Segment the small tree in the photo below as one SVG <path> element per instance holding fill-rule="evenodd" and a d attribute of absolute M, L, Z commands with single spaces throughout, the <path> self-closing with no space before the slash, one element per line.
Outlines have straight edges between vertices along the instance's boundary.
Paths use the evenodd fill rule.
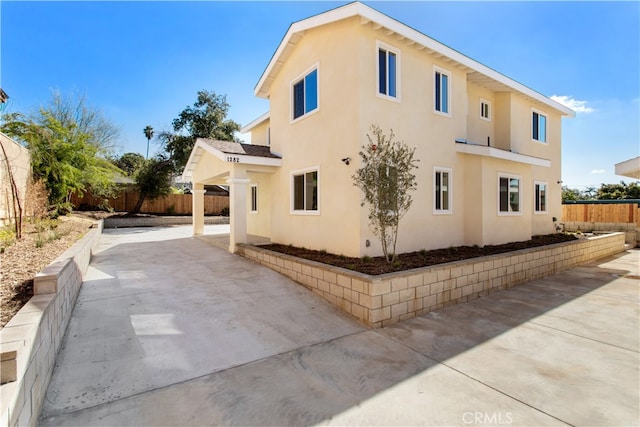
<path fill-rule="evenodd" d="M 171 189 L 170 181 L 174 168 L 172 160 L 160 155 L 145 161 L 140 169 L 136 172 L 135 177 L 136 185 L 139 192 L 139 198 L 134 208 L 129 214 L 134 214 L 139 212 L 145 199 L 154 199 L 170 193 Z"/>
<path fill-rule="evenodd" d="M 414 158 L 415 148 L 411 149 L 403 142 L 395 140 L 395 136 L 392 129 L 388 137 L 378 125 L 371 125 L 371 131 L 373 137 L 367 134 L 368 142 L 359 153 L 363 165 L 352 177 L 355 186 L 359 187 L 363 193 L 363 199 L 361 205 L 369 204 L 369 225 L 374 235 L 380 239 L 383 252 L 387 262 L 394 262 L 396 257 L 396 247 L 399 221 L 409 209 L 412 203 L 412 198 L 408 191 L 417 189 L 417 182 L 412 170 L 418 167 Z"/>

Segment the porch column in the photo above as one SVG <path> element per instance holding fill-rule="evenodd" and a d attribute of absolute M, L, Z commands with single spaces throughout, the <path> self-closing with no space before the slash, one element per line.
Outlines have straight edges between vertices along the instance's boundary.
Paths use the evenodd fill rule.
<path fill-rule="evenodd" d="M 232 177 L 226 181 L 230 188 L 230 228 L 229 251 L 235 254 L 238 243 L 247 243 L 247 186 L 251 180 L 246 178 L 246 174 L 234 170 Z"/>
<path fill-rule="evenodd" d="M 192 215 L 193 231 L 193 235 L 202 235 L 204 230 L 204 193 L 205 195 L 204 185 L 199 183 L 194 183 L 192 193 Z"/>

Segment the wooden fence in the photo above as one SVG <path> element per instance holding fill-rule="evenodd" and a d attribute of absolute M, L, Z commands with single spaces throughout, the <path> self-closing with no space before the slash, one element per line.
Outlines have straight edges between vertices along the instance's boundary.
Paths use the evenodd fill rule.
<path fill-rule="evenodd" d="M 562 205 L 562 221 L 569 222 L 584 222 L 607 223 L 634 223 L 640 228 L 640 208 L 638 203 L 629 203 L 627 204 L 566 204 Z"/>
<path fill-rule="evenodd" d="M 172 194 L 152 200 L 146 199 L 143 203 L 140 212 L 151 214 L 192 215 L 192 194 Z M 115 212 L 129 212 L 134 208 L 138 200 L 139 193 L 132 191 L 124 191 L 114 198 L 108 200 L 108 204 Z M 205 215 L 216 215 L 229 208 L 229 197 L 224 196 L 204 195 L 204 207 Z M 76 209 L 96 209 L 102 203 L 102 199 L 94 197 L 91 193 L 87 192 L 83 197 L 79 197 L 75 194 L 72 195 L 71 202 Z"/>

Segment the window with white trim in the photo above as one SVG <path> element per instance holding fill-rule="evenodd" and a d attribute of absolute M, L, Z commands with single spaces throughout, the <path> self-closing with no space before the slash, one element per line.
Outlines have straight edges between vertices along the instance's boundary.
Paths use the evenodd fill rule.
<path fill-rule="evenodd" d="M 547 213 L 547 196 L 548 186 L 546 182 L 534 181 L 534 192 L 535 198 L 534 203 L 535 209 L 535 213 Z"/>
<path fill-rule="evenodd" d="M 484 120 L 489 121 L 491 120 L 491 106 L 490 102 L 486 100 L 481 98 L 480 101 L 480 118 Z"/>
<path fill-rule="evenodd" d="M 251 212 L 253 213 L 257 213 L 258 211 L 258 188 L 257 184 L 252 184 L 251 187 Z"/>
<path fill-rule="evenodd" d="M 547 143 L 547 120 L 546 116 L 542 113 L 537 111 L 532 111 L 532 139 L 540 142 Z"/>
<path fill-rule="evenodd" d="M 448 168 L 434 167 L 434 214 L 450 214 L 452 211 L 452 170 Z"/>
<path fill-rule="evenodd" d="M 318 169 L 296 173 L 292 173 L 292 211 L 297 212 L 303 212 L 307 211 L 316 212 L 318 211 Z"/>
<path fill-rule="evenodd" d="M 434 111 L 447 115 L 450 115 L 450 96 L 449 98 L 451 81 L 449 72 L 439 68 L 435 67 L 434 73 L 435 79 L 434 86 L 435 84 L 434 91 L 435 96 L 434 103 Z"/>
<path fill-rule="evenodd" d="M 500 214 L 517 214 L 521 212 L 520 193 L 520 184 L 521 180 L 519 176 L 512 175 L 500 174 L 499 176 L 498 195 L 499 199 L 498 208 Z"/>
<path fill-rule="evenodd" d="M 318 70 L 317 67 L 303 77 L 295 81 L 292 85 L 292 119 L 295 120 L 317 109 L 318 107 Z"/>
<path fill-rule="evenodd" d="M 400 58 L 400 54 L 399 50 L 394 49 L 388 46 L 378 43 L 378 65 L 377 69 L 378 83 L 378 88 L 377 93 L 382 96 L 396 99 L 399 98 L 399 70 L 400 66 L 399 62 Z"/>

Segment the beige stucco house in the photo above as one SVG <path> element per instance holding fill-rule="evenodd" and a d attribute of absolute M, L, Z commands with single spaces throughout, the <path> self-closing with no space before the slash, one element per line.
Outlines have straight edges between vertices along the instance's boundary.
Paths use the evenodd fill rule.
<path fill-rule="evenodd" d="M 295 245 L 350 256 L 381 255 L 381 247 L 369 228 L 366 207 L 361 207 L 361 195 L 351 178 L 359 164 L 359 152 L 373 123 L 395 133 L 397 138 L 416 148 L 418 189 L 413 193 L 414 205 L 400 223 L 398 252 L 463 245 L 487 245 L 522 240 L 555 231 L 552 218 L 561 216 L 561 119 L 576 114 L 570 109 L 371 8 L 356 2 L 292 24 L 255 87 L 255 95 L 269 100 L 270 111 L 244 127 L 241 132 L 251 132 L 251 145 L 198 139 L 183 176 L 194 183 L 194 234 L 203 232 L 202 191 L 204 183 L 230 185 L 231 224 L 230 251 L 250 235 L 270 238 L 272 242 Z"/>

